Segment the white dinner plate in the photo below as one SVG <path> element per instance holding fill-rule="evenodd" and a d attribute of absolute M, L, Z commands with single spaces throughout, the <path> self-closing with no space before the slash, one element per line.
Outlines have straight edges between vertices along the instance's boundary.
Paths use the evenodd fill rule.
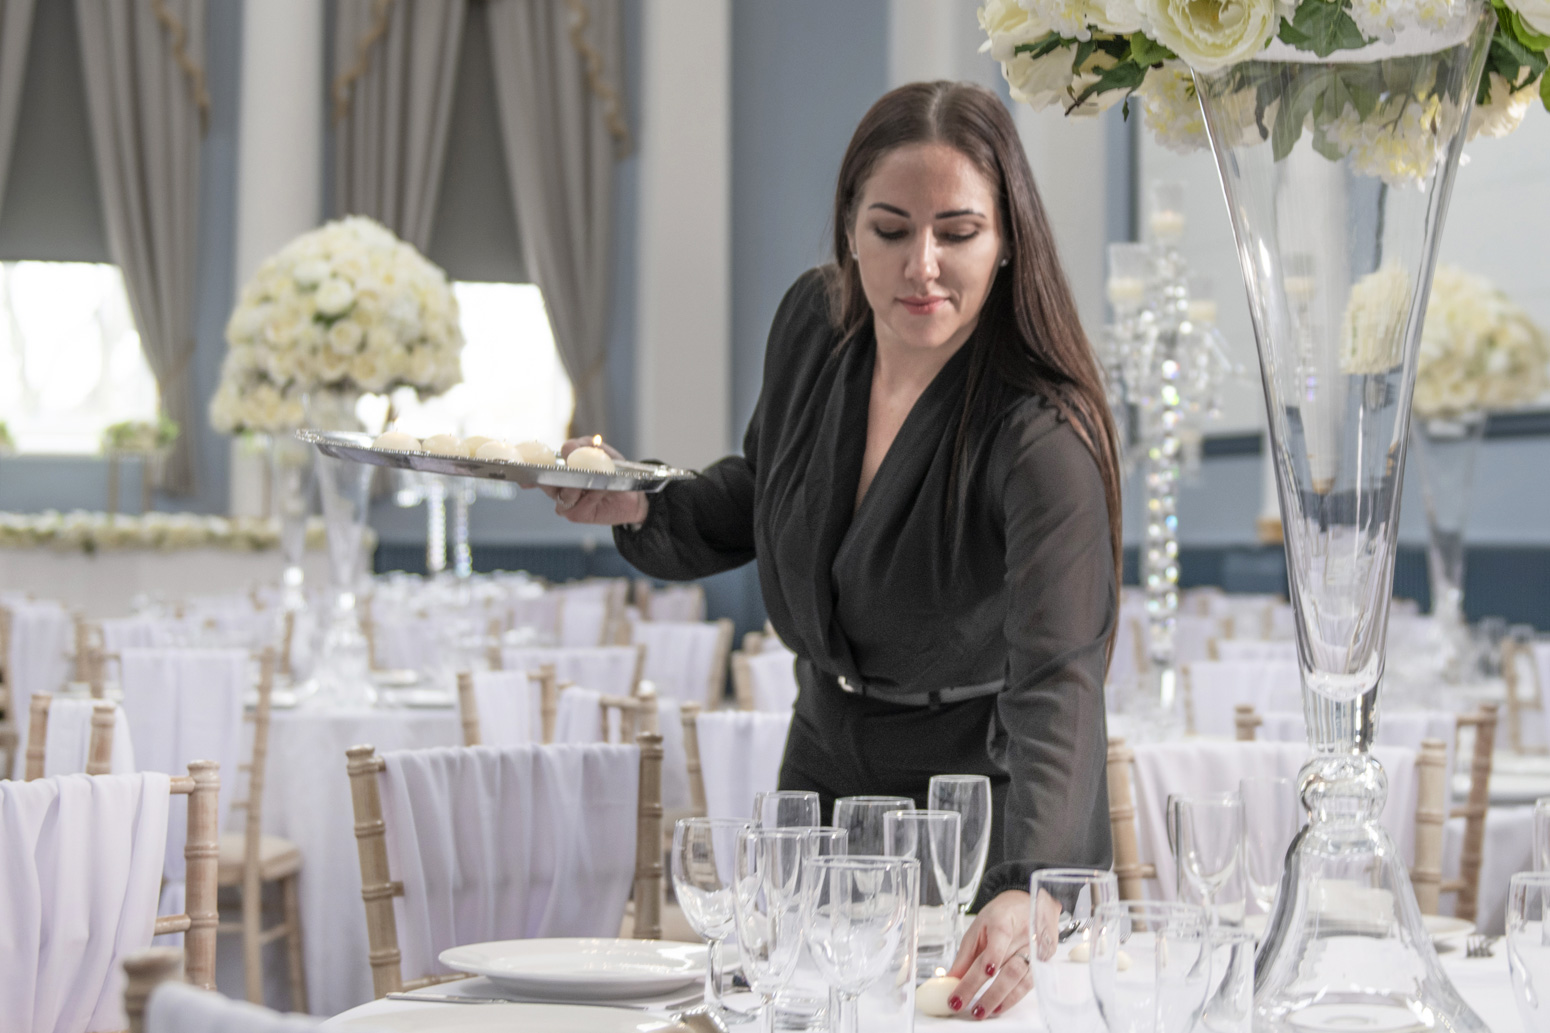
<path fill-rule="evenodd" d="M 456 700 L 452 695 L 440 689 L 428 688 L 409 688 L 405 689 L 383 689 L 382 696 L 387 704 L 411 708 L 437 709 L 454 707 Z"/>
<path fill-rule="evenodd" d="M 1434 942 L 1439 943 L 1457 939 L 1475 933 L 1475 924 L 1465 920 L 1448 916 L 1436 915 L 1422 915 L 1423 926 Z M 1244 918 L 1244 926 L 1258 938 L 1263 936 L 1267 927 L 1268 915 L 1251 915 Z"/>
<path fill-rule="evenodd" d="M 385 1033 L 502 1033 L 520 1030 L 542 1031 L 546 1033 L 662 1033 L 683 1028 L 679 1024 L 624 1008 L 542 1004 L 465 1005 L 392 1001 L 381 1002 L 332 1019 L 325 1024 L 328 1029 L 359 1029 Z"/>
<path fill-rule="evenodd" d="M 411 669 L 384 669 L 371 672 L 370 678 L 373 683 L 380 688 L 405 688 L 417 685 L 420 681 L 420 673 Z"/>
<path fill-rule="evenodd" d="M 666 941 L 594 938 L 559 938 L 499 941 L 455 947 L 442 952 L 438 960 L 448 968 L 482 976 L 524 997 L 620 999 L 658 995 L 702 981 L 708 954 L 704 945 Z"/>

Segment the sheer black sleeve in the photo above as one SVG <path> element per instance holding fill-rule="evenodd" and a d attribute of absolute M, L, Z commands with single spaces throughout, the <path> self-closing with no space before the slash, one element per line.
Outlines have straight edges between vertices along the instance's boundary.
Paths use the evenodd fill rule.
<path fill-rule="evenodd" d="M 1007 689 L 999 697 L 995 739 L 1011 777 L 1003 828 L 1006 861 L 985 874 L 976 906 L 1007 889 L 1027 889 L 1030 872 L 1050 866 L 1108 867 L 1112 860 L 1107 800 L 1104 689 L 1106 646 L 1117 612 L 1107 507 L 1098 465 L 1073 428 L 1039 400 L 1028 400 L 1010 417 L 990 466 L 993 486 L 1001 476 L 1009 605 L 1004 630 L 1009 652 Z"/>

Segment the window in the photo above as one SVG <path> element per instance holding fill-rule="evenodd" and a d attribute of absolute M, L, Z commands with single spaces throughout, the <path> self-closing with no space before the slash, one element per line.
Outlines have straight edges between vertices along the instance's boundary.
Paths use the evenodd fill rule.
<path fill-rule="evenodd" d="M 20 261 L 0 263 L 0 413 L 19 452 L 92 454 L 98 452 L 103 428 L 123 420 L 155 420 L 158 412 L 158 389 L 142 352 L 119 268 L 105 263 Z"/>
<path fill-rule="evenodd" d="M 421 438 L 436 433 L 478 434 L 518 441 L 536 439 L 556 447 L 563 441 L 575 406 L 572 386 L 557 352 L 540 290 L 533 284 L 458 282 L 454 284 L 465 340 L 462 356 L 463 382 L 439 397 L 420 402 L 412 389 L 402 388 L 393 396 L 400 428 Z M 382 428 L 388 400 L 377 395 L 362 399 L 358 413 L 368 431 L 375 433 Z"/>

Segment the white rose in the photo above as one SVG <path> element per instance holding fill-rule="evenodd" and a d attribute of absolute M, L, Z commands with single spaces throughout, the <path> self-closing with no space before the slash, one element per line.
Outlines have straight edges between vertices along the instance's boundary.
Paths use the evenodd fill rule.
<path fill-rule="evenodd" d="M 354 355 L 359 349 L 365 335 L 360 325 L 352 319 L 342 319 L 331 327 L 327 334 L 327 342 L 329 349 L 343 355 Z"/>
<path fill-rule="evenodd" d="M 1150 70 L 1137 92 L 1147 125 L 1160 144 L 1179 153 L 1189 153 L 1209 146 L 1202 110 L 1195 91 L 1193 79 L 1187 67 L 1178 62 L 1167 62 L 1164 66 Z"/>
<path fill-rule="evenodd" d="M 1515 90 L 1509 82 L 1497 72 L 1488 72 L 1490 82 L 1490 97 L 1486 105 L 1476 104 L 1471 115 L 1468 137 L 1471 141 L 1478 136 L 1497 138 L 1508 136 L 1518 128 L 1532 103 L 1538 99 L 1539 80 L 1533 80 L 1526 85 Z"/>
<path fill-rule="evenodd" d="M 1026 54 L 1015 55 L 1003 65 L 1003 74 L 1009 84 L 1011 97 L 1015 101 L 1027 104 L 1036 110 L 1042 110 L 1065 102 L 1072 79 L 1072 48 L 1062 47 L 1036 59 Z"/>
<path fill-rule="evenodd" d="M 1085 40 L 1090 39 L 1092 27 L 1102 31 L 1122 34 L 1138 31 L 1143 23 L 1139 10 L 1131 0 L 1028 0 L 1034 11 L 1037 19 L 1046 23 L 1063 38 Z"/>
<path fill-rule="evenodd" d="M 377 393 L 383 392 L 391 381 L 391 373 L 388 366 L 380 356 L 368 350 L 355 355 L 351 363 L 351 376 L 361 388 L 368 392 Z"/>
<path fill-rule="evenodd" d="M 1536 33 L 1543 35 L 1550 35 L 1550 0 L 1505 0 L 1506 6 L 1516 12 L 1526 25 Z"/>
<path fill-rule="evenodd" d="M 1005 63 L 1013 58 L 1015 46 L 1034 42 L 1048 34 L 1051 29 L 1048 25 L 1032 15 L 1028 9 L 1015 0 L 990 0 L 977 10 L 978 22 L 988 38 L 981 51 L 988 51 L 995 60 Z"/>
<path fill-rule="evenodd" d="M 1278 31 L 1280 15 L 1274 0 L 1139 0 L 1138 7 L 1150 30 L 1149 35 L 1169 48 L 1191 67 L 1199 71 L 1214 71 L 1253 57 L 1263 50 Z"/>
<path fill-rule="evenodd" d="M 298 286 L 309 289 L 319 286 L 328 276 L 330 271 L 327 263 L 319 258 L 309 258 L 297 263 L 293 272 L 293 277 Z"/>
<path fill-rule="evenodd" d="M 405 378 L 416 387 L 429 387 L 434 383 L 437 373 L 437 367 L 436 356 L 430 348 L 416 348 L 410 356 L 408 365 L 409 375 Z"/>
<path fill-rule="evenodd" d="M 317 312 L 328 319 L 341 315 L 349 309 L 354 299 L 354 290 L 349 282 L 335 277 L 324 281 L 318 288 L 316 294 Z"/>
<path fill-rule="evenodd" d="M 350 373 L 351 357 L 339 354 L 330 349 L 324 349 L 317 357 L 316 364 L 321 382 L 332 384 L 344 378 Z"/>

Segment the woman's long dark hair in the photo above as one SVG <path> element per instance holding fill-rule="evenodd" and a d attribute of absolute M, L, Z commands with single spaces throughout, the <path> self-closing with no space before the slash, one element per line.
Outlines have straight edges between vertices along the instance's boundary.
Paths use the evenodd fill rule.
<path fill-rule="evenodd" d="M 973 351 L 955 448 L 954 483 L 966 462 L 969 429 L 993 402 L 995 382 L 1045 398 L 1074 428 L 1097 462 L 1104 488 L 1115 567 L 1116 597 L 1122 564 L 1120 484 L 1117 439 L 1099 367 L 1082 326 L 1029 165 L 1010 114 L 998 96 L 976 84 L 942 81 L 904 85 L 876 101 L 857 126 L 840 167 L 833 214 L 835 272 L 831 279 L 831 310 L 844 343 L 868 327 L 872 315 L 849 244 L 862 188 L 883 156 L 900 145 L 943 143 L 965 155 L 996 189 L 1007 264 L 999 270 L 981 313 Z"/>

